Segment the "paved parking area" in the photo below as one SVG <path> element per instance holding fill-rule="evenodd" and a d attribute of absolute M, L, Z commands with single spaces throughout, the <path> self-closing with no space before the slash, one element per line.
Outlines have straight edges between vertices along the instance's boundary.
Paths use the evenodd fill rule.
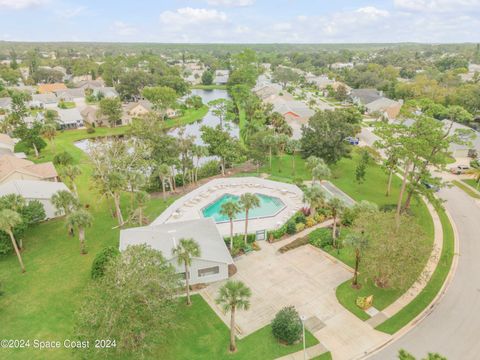
<path fill-rule="evenodd" d="M 335 359 L 351 359 L 354 354 L 377 343 L 385 340 L 386 335 L 373 330 L 370 325 L 361 321 L 341 306 L 336 299 L 335 290 L 338 285 L 351 278 L 352 274 L 350 269 L 310 245 L 303 246 L 283 254 L 276 250 L 286 242 L 271 244 L 261 242 L 262 250 L 242 257 L 236 261 L 238 272 L 232 278 L 243 281 L 252 291 L 251 306 L 248 311 L 238 311 L 236 316 L 238 337 L 244 337 L 269 324 L 279 310 L 286 306 L 292 305 L 314 325 L 311 330 L 316 337 L 335 355 Z M 224 314 L 214 301 L 223 282 L 208 285 L 201 294 L 227 325 L 229 324 L 229 314 Z"/>

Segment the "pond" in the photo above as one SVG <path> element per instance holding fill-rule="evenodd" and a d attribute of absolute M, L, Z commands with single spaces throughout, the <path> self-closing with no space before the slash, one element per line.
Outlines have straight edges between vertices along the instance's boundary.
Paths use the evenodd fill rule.
<path fill-rule="evenodd" d="M 184 136 L 194 136 L 196 145 L 204 145 L 204 144 L 201 138 L 201 127 L 204 126 L 214 127 L 220 124 L 220 119 L 210 111 L 200 120 L 191 124 L 171 130 L 169 134 L 175 137 L 178 137 L 179 131 L 184 128 Z M 223 98 L 229 99 L 230 98 L 226 90 L 214 89 L 215 90 L 192 89 L 191 95 L 196 95 L 201 97 L 204 104 L 216 99 Z M 239 137 L 239 129 L 237 124 L 230 122 L 224 122 L 224 128 L 229 131 L 231 135 L 237 138 Z M 88 152 L 89 144 L 95 140 L 93 139 L 86 139 L 75 142 L 76 146 L 86 152 Z M 209 160 L 211 157 L 202 160 L 202 162 Z"/>

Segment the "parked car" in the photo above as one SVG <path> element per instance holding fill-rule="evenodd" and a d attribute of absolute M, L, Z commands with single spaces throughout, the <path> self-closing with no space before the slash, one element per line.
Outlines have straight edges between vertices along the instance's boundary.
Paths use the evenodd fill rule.
<path fill-rule="evenodd" d="M 450 169 L 451 173 L 454 174 L 459 175 L 463 174 L 468 170 L 471 168 L 467 165 L 459 165 L 456 167 L 454 167 Z"/>
<path fill-rule="evenodd" d="M 355 137 L 348 137 L 344 140 L 346 141 L 351 145 L 359 145 L 359 138 Z"/>
<path fill-rule="evenodd" d="M 430 189 L 435 192 L 438 192 L 440 190 L 439 186 L 426 182 L 427 181 L 422 181 L 422 184 L 426 187 L 424 188 Z"/>

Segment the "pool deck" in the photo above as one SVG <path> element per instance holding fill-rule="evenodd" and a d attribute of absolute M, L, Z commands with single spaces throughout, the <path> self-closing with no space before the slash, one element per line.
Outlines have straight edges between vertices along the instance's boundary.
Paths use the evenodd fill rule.
<path fill-rule="evenodd" d="M 245 193 L 252 193 L 261 194 L 278 198 L 285 204 L 285 207 L 275 215 L 261 218 L 249 219 L 248 226 L 248 232 L 253 233 L 260 230 L 272 230 L 280 227 L 296 212 L 304 206 L 303 199 L 303 192 L 295 185 L 283 183 L 255 177 L 242 177 L 224 178 L 215 179 L 203 185 L 182 197 L 176 201 L 157 218 L 153 221 L 153 225 L 158 224 L 183 221 L 195 219 L 203 218 L 202 209 L 212 203 L 225 194 L 230 194 L 239 196 Z M 226 236 L 230 234 L 230 222 L 217 223 L 217 227 L 221 235 Z M 244 233 L 245 225 L 245 220 L 234 221 L 234 233 L 239 234 Z"/>

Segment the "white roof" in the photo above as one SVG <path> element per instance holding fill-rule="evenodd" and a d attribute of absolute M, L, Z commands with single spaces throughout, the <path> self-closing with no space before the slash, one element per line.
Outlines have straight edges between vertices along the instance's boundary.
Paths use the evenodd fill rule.
<path fill-rule="evenodd" d="M 162 224 L 121 230 L 120 235 L 120 250 L 123 251 L 130 245 L 135 245 L 146 244 L 155 249 L 161 251 L 164 257 L 168 260 L 174 258 L 172 251 L 178 244 L 180 239 L 185 238 L 192 238 L 199 244 L 201 252 L 201 259 L 229 264 L 234 263 L 222 237 L 218 231 L 216 226 L 213 220 L 209 218 L 200 219 L 181 222 L 166 223 Z"/>
<path fill-rule="evenodd" d="M 69 109 L 59 109 L 57 110 L 60 120 L 61 123 L 66 124 L 78 123 L 83 121 L 83 118 L 78 108 L 73 108 Z"/>
<path fill-rule="evenodd" d="M 64 190 L 69 191 L 68 187 L 64 183 L 60 182 L 43 181 L 31 180 L 14 180 L 1 185 L 0 186 L 0 196 L 11 194 L 17 194 L 22 196 L 27 199 L 50 199 L 52 195 L 59 191 Z"/>

